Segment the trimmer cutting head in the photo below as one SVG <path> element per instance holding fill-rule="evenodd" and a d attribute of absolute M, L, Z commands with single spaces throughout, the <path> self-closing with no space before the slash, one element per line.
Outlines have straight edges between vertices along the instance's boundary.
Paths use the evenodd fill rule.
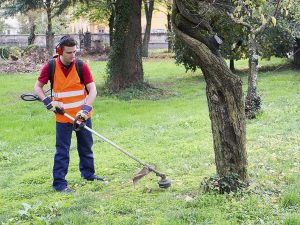
<path fill-rule="evenodd" d="M 167 177 L 163 177 L 158 183 L 160 188 L 165 188 L 165 189 L 170 187 L 171 185 L 171 181 L 167 179 L 165 178 Z"/>
<path fill-rule="evenodd" d="M 142 178 L 148 174 L 152 171 L 157 174 L 155 175 L 161 177 L 161 179 L 158 183 L 160 188 L 165 188 L 165 189 L 170 187 L 171 185 L 171 181 L 167 179 L 165 174 L 159 173 L 159 172 L 155 170 L 155 166 L 147 166 L 145 165 L 141 171 L 137 174 L 135 176 L 133 179 L 133 183 L 134 185 Z"/>

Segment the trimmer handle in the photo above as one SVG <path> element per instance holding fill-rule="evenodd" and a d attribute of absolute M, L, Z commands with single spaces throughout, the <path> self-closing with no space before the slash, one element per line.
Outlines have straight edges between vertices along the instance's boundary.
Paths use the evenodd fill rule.
<path fill-rule="evenodd" d="M 56 113 L 63 115 L 65 114 L 65 112 L 62 108 L 56 107 L 56 111 L 55 109 Z"/>
<path fill-rule="evenodd" d="M 80 121 L 80 122 L 77 120 L 82 119 L 82 118 L 78 116 L 75 118 L 74 118 L 67 114 L 65 112 L 62 108 L 56 107 L 56 113 L 63 115 L 70 119 L 74 122 L 73 125 L 73 130 L 75 131 L 79 131 L 83 129 L 86 125 L 85 121 Z"/>

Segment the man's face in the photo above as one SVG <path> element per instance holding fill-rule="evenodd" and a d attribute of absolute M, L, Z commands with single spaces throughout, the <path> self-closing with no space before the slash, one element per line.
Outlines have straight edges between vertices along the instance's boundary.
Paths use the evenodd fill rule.
<path fill-rule="evenodd" d="M 63 50 L 62 59 L 64 63 L 69 64 L 75 59 L 76 50 L 76 46 L 71 47 L 65 46 L 64 45 Z"/>

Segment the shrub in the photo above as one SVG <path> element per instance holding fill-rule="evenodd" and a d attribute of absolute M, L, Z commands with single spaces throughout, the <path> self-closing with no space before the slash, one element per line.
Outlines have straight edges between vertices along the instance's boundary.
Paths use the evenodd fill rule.
<path fill-rule="evenodd" d="M 39 46 L 35 45 L 29 45 L 24 49 L 23 53 L 24 51 L 24 54 L 26 54 L 34 52 L 38 50 Z"/>
<path fill-rule="evenodd" d="M 10 48 L 10 52 L 9 54 L 12 60 L 18 60 L 20 58 L 22 54 L 22 50 L 19 48 L 14 46 Z"/>
<path fill-rule="evenodd" d="M 5 46 L 1 47 L 0 45 L 0 57 L 3 59 L 8 59 L 9 57 L 10 51 L 9 47 L 3 47 Z"/>
<path fill-rule="evenodd" d="M 223 176 L 215 175 L 211 177 L 207 178 L 206 177 L 202 183 L 205 192 L 216 192 L 220 194 L 228 193 L 232 192 L 236 192 L 241 189 L 246 188 L 248 185 L 240 179 L 239 175 L 235 173 L 231 173 L 225 176 Z"/>

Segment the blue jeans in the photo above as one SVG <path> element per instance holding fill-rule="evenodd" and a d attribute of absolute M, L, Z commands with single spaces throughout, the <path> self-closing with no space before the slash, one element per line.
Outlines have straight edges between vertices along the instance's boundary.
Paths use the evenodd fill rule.
<path fill-rule="evenodd" d="M 69 123 L 60 123 L 56 122 L 56 151 L 54 156 L 53 177 L 53 188 L 59 191 L 65 189 L 68 184 L 65 178 L 66 174 L 67 175 L 69 163 L 70 158 L 69 153 L 71 142 L 73 128 L 73 124 Z M 95 172 L 94 167 L 94 159 L 92 150 L 93 140 L 91 132 L 84 129 L 76 132 L 77 142 L 77 148 L 80 160 L 79 164 L 79 168 L 82 177 L 86 179 L 93 177 Z M 90 117 L 86 122 L 86 125 L 92 129 L 92 125 Z"/>

